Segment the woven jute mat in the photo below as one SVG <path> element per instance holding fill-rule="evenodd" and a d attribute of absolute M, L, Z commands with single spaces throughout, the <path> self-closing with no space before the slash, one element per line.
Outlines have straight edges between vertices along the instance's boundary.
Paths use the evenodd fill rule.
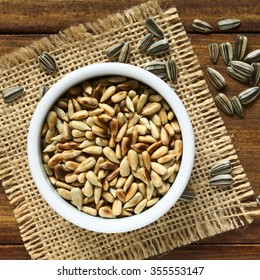
<path fill-rule="evenodd" d="M 247 202 L 253 191 L 241 165 L 226 129 L 207 87 L 199 64 L 175 7 L 163 11 L 155 0 L 93 23 L 82 24 L 65 30 L 56 35 L 38 40 L 31 45 L 4 56 L 0 60 L 0 68 L 1 72 L 0 83 L 1 90 L 18 84 L 24 86 L 25 92 L 21 98 L 7 104 L 0 98 L 0 178 L 10 202 L 14 207 L 14 213 L 18 223 L 23 241 L 32 259 L 142 259 L 165 253 L 173 249 L 193 242 L 247 225 L 253 221 L 252 215 L 254 203 Z M 151 15 L 161 27 L 170 44 L 169 54 L 155 58 L 161 60 L 174 59 L 180 70 L 177 86 L 172 85 L 188 110 L 194 128 L 196 143 L 196 155 L 194 168 L 187 189 L 195 191 L 195 199 L 191 202 L 180 201 L 166 214 L 154 223 L 139 230 L 121 234 L 105 234 L 88 231 L 71 224 L 55 213 L 41 197 L 31 177 L 26 154 L 27 134 L 32 115 L 39 101 L 39 87 L 43 84 L 52 85 L 63 76 L 71 71 L 83 66 L 95 63 L 108 61 L 106 54 L 107 48 L 120 41 L 128 41 L 132 48 L 129 63 L 142 67 L 154 58 L 137 51 L 137 42 L 147 31 L 144 25 L 144 20 Z M 217 188 L 208 185 L 209 169 L 218 159 L 227 158 L 232 162 L 234 183 L 230 188 Z M 53 76 L 47 74 L 40 67 L 37 59 L 43 50 L 54 56 L 59 67 L 57 74 Z"/>

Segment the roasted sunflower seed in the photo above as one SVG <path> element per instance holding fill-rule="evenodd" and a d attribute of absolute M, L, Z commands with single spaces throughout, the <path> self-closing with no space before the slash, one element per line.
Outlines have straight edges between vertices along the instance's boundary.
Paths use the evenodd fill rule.
<path fill-rule="evenodd" d="M 52 74 L 57 71 L 57 66 L 55 61 L 53 57 L 47 52 L 43 52 L 39 57 L 38 60 L 42 68 L 51 74 Z"/>
<path fill-rule="evenodd" d="M 5 102 L 8 103 L 19 97 L 23 94 L 24 90 L 24 88 L 20 86 L 14 86 L 16 87 L 11 87 L 6 89 L 2 92 L 2 96 Z"/>
<path fill-rule="evenodd" d="M 233 113 L 233 108 L 230 101 L 226 95 L 222 93 L 220 93 L 216 96 L 215 96 L 214 100 L 218 108 L 220 109 L 225 113 L 229 115 L 232 115 Z"/>
<path fill-rule="evenodd" d="M 260 49 L 256 49 L 258 50 L 253 51 L 246 55 L 246 58 L 245 56 L 244 61 L 251 64 L 251 63 L 256 62 L 260 62 Z"/>
<path fill-rule="evenodd" d="M 237 96 L 234 96 L 230 98 L 230 101 L 235 112 L 235 113 L 241 117 L 245 116 L 244 115 L 243 108 L 240 101 Z"/>
<path fill-rule="evenodd" d="M 250 78 L 250 83 L 253 87 L 256 86 L 257 86 L 258 82 L 259 84 L 260 76 L 260 63 L 258 62 L 254 62 L 251 64 L 254 69 L 254 71 L 251 77 Z"/>
<path fill-rule="evenodd" d="M 166 63 L 166 69 L 167 75 L 169 79 L 171 82 L 175 82 L 176 81 L 178 76 L 179 70 L 176 64 L 173 60 L 168 60 Z"/>
<path fill-rule="evenodd" d="M 141 52 L 145 51 L 149 48 L 153 41 L 154 35 L 151 33 L 146 34 L 139 42 L 138 41 L 137 47 Z"/>
<path fill-rule="evenodd" d="M 216 70 L 210 67 L 208 67 L 207 70 L 208 77 L 213 86 L 217 89 L 221 89 L 225 87 L 226 86 L 226 82 L 223 76 Z"/>
<path fill-rule="evenodd" d="M 245 35 L 237 35 L 237 36 L 234 43 L 234 49 L 233 54 L 234 60 L 242 60 L 244 57 L 246 52 L 248 39 L 247 38 Z"/>
<path fill-rule="evenodd" d="M 220 30 L 226 30 L 234 28 L 240 25 L 241 21 L 238 19 L 226 19 L 222 20 L 218 22 L 218 26 Z"/>
<path fill-rule="evenodd" d="M 169 48 L 169 44 L 167 39 L 163 39 L 155 42 L 148 48 L 147 53 L 150 55 L 156 55 L 163 54 L 167 52 L 168 52 Z"/>
<path fill-rule="evenodd" d="M 127 41 L 126 44 L 125 42 L 120 52 L 118 59 L 119 62 L 126 63 L 128 62 L 130 55 L 130 45 Z"/>
<path fill-rule="evenodd" d="M 217 175 L 230 173 L 232 170 L 232 166 L 230 161 L 226 159 L 222 159 L 224 160 L 220 160 L 214 164 L 211 168 L 210 173 L 211 176 L 215 176 Z"/>
<path fill-rule="evenodd" d="M 107 51 L 107 56 L 110 58 L 114 57 L 119 54 L 121 50 L 124 45 L 124 42 L 120 42 L 110 47 Z"/>
<path fill-rule="evenodd" d="M 227 73 L 233 78 L 237 80 L 242 83 L 247 83 L 249 79 L 249 77 L 242 74 L 238 72 L 234 69 L 232 67 L 228 66 L 227 69 Z"/>
<path fill-rule="evenodd" d="M 180 201 L 181 200 L 189 202 L 193 200 L 194 198 L 194 192 L 190 191 L 187 191 L 185 190 L 180 197 Z"/>
<path fill-rule="evenodd" d="M 233 51 L 231 43 L 228 42 L 220 44 L 220 51 L 223 59 L 226 65 L 230 65 L 231 62 L 233 58 Z"/>
<path fill-rule="evenodd" d="M 164 36 L 163 32 L 159 26 L 157 24 L 152 18 L 147 18 L 145 21 L 145 25 L 150 32 L 155 36 L 159 38 L 163 38 Z"/>
<path fill-rule="evenodd" d="M 194 19 L 192 25 L 192 27 L 195 31 L 203 33 L 211 33 L 213 29 L 213 28 L 210 24 L 205 21 L 198 19 Z"/>
<path fill-rule="evenodd" d="M 232 184 L 233 183 L 233 179 L 231 175 L 229 174 L 219 174 L 221 175 L 217 175 L 209 179 L 208 181 L 210 185 L 219 186 L 227 186 Z"/>
<path fill-rule="evenodd" d="M 210 43 L 208 46 L 208 50 L 210 59 L 214 65 L 217 62 L 219 53 L 219 47 L 217 43 Z"/>
<path fill-rule="evenodd" d="M 254 67 L 249 64 L 242 61 L 234 61 L 236 60 L 232 61 L 230 65 L 234 70 L 243 75 L 249 77 L 251 77 L 254 71 Z"/>
<path fill-rule="evenodd" d="M 256 99 L 259 95 L 260 91 L 260 87 L 253 87 L 249 88 L 241 92 L 238 96 L 239 100 L 240 100 L 241 104 L 248 104 Z"/>

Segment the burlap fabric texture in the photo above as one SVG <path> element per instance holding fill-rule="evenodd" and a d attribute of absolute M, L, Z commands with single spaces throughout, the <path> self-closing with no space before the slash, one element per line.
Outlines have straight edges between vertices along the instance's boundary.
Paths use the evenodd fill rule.
<path fill-rule="evenodd" d="M 14 208 L 14 212 L 26 248 L 33 259 L 142 259 L 165 253 L 175 248 L 249 224 L 253 220 L 247 207 L 253 204 L 246 201 L 253 191 L 240 163 L 225 127 L 208 89 L 198 62 L 175 7 L 163 11 L 155 0 L 93 23 L 82 24 L 63 31 L 56 35 L 38 40 L 31 45 L 1 58 L 1 75 L 0 80 L 1 90 L 19 84 L 25 87 L 25 94 L 19 99 L 7 105 L 0 96 L 0 178 L 10 201 Z M 171 58 L 175 60 L 180 70 L 177 86 L 173 86 L 186 107 L 194 127 L 196 142 L 196 156 L 194 168 L 187 188 L 195 192 L 195 199 L 191 202 L 180 201 L 166 214 L 154 223 L 139 230 L 121 234 L 106 234 L 91 232 L 70 224 L 54 212 L 42 198 L 33 181 L 29 170 L 26 151 L 27 133 L 32 115 L 39 101 L 39 87 L 43 84 L 52 85 L 63 76 L 71 71 L 83 66 L 95 63 L 108 61 L 106 54 L 107 48 L 120 41 L 128 41 L 132 48 L 129 63 L 142 67 L 147 62 L 155 59 L 164 60 Z M 170 45 L 169 54 L 154 58 L 137 50 L 137 41 L 148 32 L 144 25 L 144 20 L 151 15 L 161 27 Z M 234 183 L 232 188 L 217 188 L 208 185 L 209 168 L 220 158 L 226 158 L 232 161 Z M 43 50 L 54 56 L 59 67 L 57 74 L 52 76 L 43 71 L 40 67 L 37 59 Z"/>

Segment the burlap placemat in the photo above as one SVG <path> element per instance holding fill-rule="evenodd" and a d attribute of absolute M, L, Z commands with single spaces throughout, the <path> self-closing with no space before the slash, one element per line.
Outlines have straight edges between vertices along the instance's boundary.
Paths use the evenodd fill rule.
<path fill-rule="evenodd" d="M 197 59 L 193 51 L 175 7 L 163 11 L 155 0 L 93 23 L 82 24 L 63 31 L 56 35 L 36 41 L 32 45 L 2 57 L 0 61 L 1 75 L 0 80 L 1 90 L 19 84 L 25 86 L 25 94 L 19 99 L 7 105 L 0 96 L 0 178 L 10 201 L 14 207 L 14 211 L 26 249 L 33 259 L 141 259 L 164 253 L 175 248 L 224 232 L 238 228 L 252 222 L 252 209 L 250 213 L 248 207 L 255 204 L 244 201 L 252 195 L 253 191 L 240 163 L 222 120 L 209 92 Z M 70 224 L 54 212 L 41 197 L 30 175 L 26 151 L 27 133 L 31 118 L 39 100 L 39 87 L 43 84 L 51 85 L 64 75 L 82 66 L 94 63 L 107 61 L 106 49 L 119 41 L 128 41 L 132 47 L 130 63 L 141 67 L 153 58 L 139 52 L 136 46 L 139 39 L 147 32 L 143 21 L 150 15 L 158 22 L 170 44 L 170 53 L 158 59 L 173 58 L 179 67 L 180 72 L 176 89 L 178 95 L 186 106 L 194 127 L 196 142 L 196 157 L 193 172 L 187 187 L 195 192 L 195 198 L 191 203 L 180 201 L 164 216 L 149 226 L 132 232 L 120 234 L 105 234 L 91 232 Z M 216 188 L 208 185 L 208 172 L 213 163 L 220 158 L 229 158 L 234 166 L 232 173 L 234 181 L 233 188 Z M 48 75 L 39 66 L 37 58 L 42 51 L 48 51 L 54 56 L 60 69 L 55 76 Z"/>

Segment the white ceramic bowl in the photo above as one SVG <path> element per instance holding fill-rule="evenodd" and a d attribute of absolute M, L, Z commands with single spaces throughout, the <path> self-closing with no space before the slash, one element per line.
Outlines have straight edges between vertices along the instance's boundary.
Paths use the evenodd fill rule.
<path fill-rule="evenodd" d="M 155 221 L 165 214 L 176 202 L 183 192 L 188 182 L 193 166 L 195 153 L 194 136 L 190 119 L 182 102 L 171 88 L 159 78 L 153 74 L 141 68 L 127 64 L 117 63 L 101 63 L 87 66 L 74 71 L 64 77 L 51 87 L 39 103 L 33 115 L 29 129 L 27 146 L 27 150 L 30 169 L 33 179 L 41 194 L 47 202 L 57 213 L 70 222 L 82 228 L 97 232 L 112 233 L 126 232 L 141 228 Z M 135 79 L 147 85 L 160 94 L 168 102 L 175 114 L 179 123 L 181 129 L 183 144 L 183 154 L 179 171 L 174 182 L 167 193 L 153 206 L 140 214 L 122 218 L 108 219 L 88 215 L 78 210 L 60 197 L 53 186 L 51 185 L 43 167 L 41 151 L 41 129 L 47 114 L 58 98 L 67 90 L 72 86 L 88 79 L 107 75 L 120 75 Z"/>

